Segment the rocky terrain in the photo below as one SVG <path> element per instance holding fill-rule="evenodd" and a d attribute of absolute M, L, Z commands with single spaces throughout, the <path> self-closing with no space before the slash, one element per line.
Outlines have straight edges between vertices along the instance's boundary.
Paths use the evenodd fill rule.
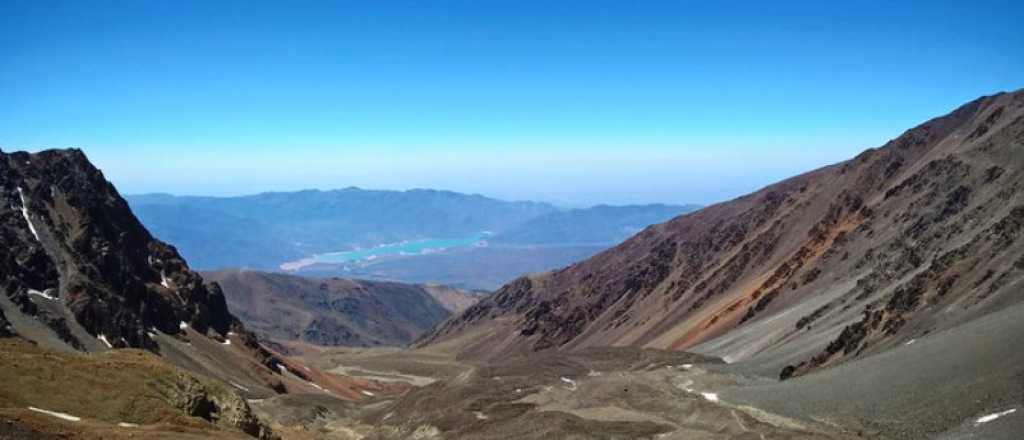
<path fill-rule="evenodd" d="M 0 218 L 0 237 L 11 251 L 4 255 L 0 302 L 0 438 L 198 438 L 371 439 L 634 438 L 657 439 L 1017 439 L 1024 430 L 1024 351 L 1016 349 L 1024 333 L 1024 190 L 1024 91 L 980 98 L 853 159 L 785 180 L 752 194 L 648 227 L 618 246 L 560 270 L 521 277 L 482 299 L 451 288 L 229 271 L 202 275 L 192 272 L 173 248 L 151 237 L 112 188 L 78 150 L 4 154 L 0 163 L 8 209 Z M 259 333 L 275 339 L 269 349 L 228 310 L 235 311 Z M 381 346 L 407 340 L 448 316 L 408 348 Z"/>
<path fill-rule="evenodd" d="M 460 312 L 476 302 L 482 295 L 438 285 L 421 285 L 336 278 L 318 279 L 282 274 L 246 271 L 203 272 L 203 278 L 221 285 L 229 307 L 248 327 L 267 339 L 278 342 L 297 341 L 323 346 L 404 346 L 454 313 Z"/>
<path fill-rule="evenodd" d="M 317 371 L 305 369 L 263 347 L 255 335 L 230 313 L 221 289 L 191 270 L 173 247 L 153 238 L 134 216 L 126 203 L 80 150 L 50 150 L 37 153 L 0 153 L 0 192 L 5 208 L 0 215 L 0 241 L 5 250 L 0 257 L 0 327 L 5 335 L 33 343 L 32 349 L 13 343 L 3 346 L 4 373 L 18 372 L 2 391 L 6 404 L 28 405 L 49 410 L 46 399 L 60 396 L 59 392 L 46 393 L 40 386 L 64 387 L 76 379 L 57 376 L 49 372 L 91 368 L 98 359 L 112 369 L 135 368 L 119 364 L 120 354 L 99 358 L 82 354 L 132 348 L 159 355 L 139 358 L 154 368 L 142 388 L 133 388 L 125 398 L 157 393 L 165 403 L 189 415 L 207 419 L 226 429 L 262 437 L 273 435 L 249 415 L 245 398 L 258 398 L 305 389 L 328 389 L 344 398 L 358 398 L 359 383 L 325 379 Z M 90 413 L 114 410 L 115 401 L 97 400 Z M 79 404 L 88 396 L 72 394 Z M 129 417 L 131 404 L 120 415 Z M 178 367 L 157 366 L 161 361 Z"/>
<path fill-rule="evenodd" d="M 1020 303 L 1024 262 L 1024 91 L 983 97 L 910 130 L 880 148 L 867 150 L 853 159 L 791 178 L 734 200 L 709 207 L 648 228 L 622 244 L 565 269 L 519 278 L 419 340 L 420 348 L 459 339 L 459 359 L 483 361 L 552 350 L 572 352 L 608 345 L 691 351 L 722 357 L 733 372 L 793 380 L 852 362 L 860 364 L 883 354 L 931 339 L 946 338 L 955 330 Z M 1019 382 L 998 392 L 1001 397 L 954 406 L 956 415 L 931 428 L 931 436 L 952 429 L 974 416 L 1020 406 L 1024 401 Z M 885 435 L 912 437 L 903 421 L 879 428 Z M 973 344 L 987 344 L 994 334 L 984 331 Z M 948 362 L 971 362 L 950 349 Z M 1024 374 L 1021 366 L 1005 365 L 1010 376 Z M 961 387 L 978 377 L 948 378 Z M 885 369 L 877 370 L 880 377 L 895 380 Z M 1020 328 L 1006 327 L 1019 338 Z"/>

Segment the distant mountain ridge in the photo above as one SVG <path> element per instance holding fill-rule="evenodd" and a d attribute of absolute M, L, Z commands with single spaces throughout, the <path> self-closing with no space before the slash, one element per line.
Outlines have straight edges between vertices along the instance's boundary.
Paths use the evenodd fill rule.
<path fill-rule="evenodd" d="M 497 243 L 546 245 L 544 244 L 615 244 L 630 237 L 649 225 L 660 223 L 682 214 L 699 209 L 699 205 L 690 204 L 684 205 L 649 204 L 616 206 L 604 205 L 546 213 L 516 226 L 493 237 L 490 241 Z"/>
<path fill-rule="evenodd" d="M 533 202 L 508 202 L 477 195 L 469 195 L 447 191 L 417 189 L 404 191 L 368 190 L 351 187 L 332 191 L 308 190 L 293 192 L 277 192 L 235 197 L 174 196 L 164 194 L 146 194 L 126 197 L 137 215 L 157 236 L 176 243 L 195 266 L 204 269 L 231 267 L 275 268 L 282 263 L 315 254 L 345 250 L 355 246 L 364 246 L 427 238 L 456 238 L 470 236 L 485 231 L 498 231 L 556 209 L 549 204 Z"/>
<path fill-rule="evenodd" d="M 695 209 L 695 205 L 680 206 L 659 204 L 618 206 L 599 205 L 589 208 L 562 210 L 548 204 L 528 201 L 508 202 L 482 196 L 445 191 L 418 189 L 403 191 L 368 190 L 352 187 L 328 191 L 273 192 L 234 197 L 175 196 L 166 194 L 145 194 L 126 197 L 136 214 L 156 236 L 175 243 L 194 266 L 203 270 L 242 268 L 257 270 L 277 270 L 284 268 L 304 274 L 395 280 L 415 283 L 432 282 L 476 289 L 492 289 L 528 271 L 546 270 L 570 263 L 619 242 L 647 226 Z M 457 247 L 444 248 L 446 255 L 423 256 L 420 250 L 396 252 L 386 258 L 360 259 L 335 262 L 309 259 L 314 255 L 422 241 L 450 239 L 469 244 L 483 238 L 492 248 L 475 252 L 464 245 L 461 253 L 449 253 Z M 426 244 L 428 254 L 439 250 Z M 445 270 L 436 272 L 439 261 Z"/>

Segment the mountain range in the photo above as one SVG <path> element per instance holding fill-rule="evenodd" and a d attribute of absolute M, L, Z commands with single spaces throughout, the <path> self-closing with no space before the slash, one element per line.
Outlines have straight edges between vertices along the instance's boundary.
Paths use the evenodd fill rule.
<path fill-rule="evenodd" d="M 617 243 L 649 225 L 697 208 L 693 205 L 679 206 L 655 204 L 563 210 L 541 202 L 508 202 L 477 195 L 422 189 L 403 191 L 364 190 L 355 187 L 330 191 L 314 190 L 235 197 L 203 197 L 148 194 L 126 197 L 133 211 L 156 236 L 176 244 L 194 266 L 205 271 L 229 268 L 276 270 L 283 268 L 302 274 L 370 278 L 416 283 L 441 283 L 473 289 L 493 289 L 525 272 L 543 271 L 571 263 Z M 315 256 L 348 251 L 365 252 L 361 257 L 339 261 Z M 421 241 L 424 245 L 390 254 L 369 252 L 376 247 L 400 247 Z M 435 276 L 438 258 L 423 258 L 440 253 L 457 255 L 441 257 L 447 270 Z M 490 249 L 477 251 L 477 243 L 489 245 Z"/>
<path fill-rule="evenodd" d="M 312 255 L 416 239 L 468 237 L 486 231 L 502 230 L 542 214 L 556 211 L 552 205 L 532 202 L 506 202 L 481 196 L 431 190 L 387 191 L 367 190 L 352 187 L 333 191 L 310 190 L 286 193 L 268 193 L 237 197 L 204 197 L 157 194 L 134 195 L 127 198 L 133 210 L 154 234 L 178 244 L 197 268 L 216 269 L 239 266 L 275 270 L 280 264 Z"/>
<path fill-rule="evenodd" d="M 847 160 L 772 184 L 753 193 L 644 227 L 623 242 L 555 270 L 523 275 L 485 296 L 448 287 L 234 270 L 200 273 L 193 271 L 174 247 L 151 236 L 116 190 L 79 150 L 0 153 L 0 242 L 6 250 L 0 257 L 0 438 L 38 438 L 487 439 L 515 438 L 780 439 L 1017 439 L 1024 430 L 1024 318 L 1024 90 L 979 98 Z M 572 229 L 572 220 L 599 225 L 603 235 L 631 230 L 622 223 L 588 220 L 591 213 L 533 212 L 492 231 L 491 240 L 525 242 L 544 249 L 548 234 L 517 228 L 533 221 L 564 233 L 563 242 L 587 243 L 593 235 Z M 511 211 L 545 210 L 529 203 Z M 459 253 L 424 255 L 425 262 Z"/>

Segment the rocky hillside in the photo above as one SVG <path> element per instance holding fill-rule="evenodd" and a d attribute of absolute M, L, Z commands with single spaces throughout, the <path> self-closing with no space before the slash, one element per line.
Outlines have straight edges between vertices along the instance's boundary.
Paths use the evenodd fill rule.
<path fill-rule="evenodd" d="M 0 153 L 0 194 L 4 208 L 0 213 L 0 278 L 0 328 L 4 334 L 33 342 L 36 348 L 72 354 L 60 362 L 88 366 L 89 358 L 77 354 L 135 347 L 159 355 L 159 360 L 214 381 L 247 398 L 262 398 L 298 390 L 332 390 L 337 395 L 355 400 L 359 395 L 355 385 L 340 379 L 325 382 L 316 370 L 300 368 L 263 347 L 253 333 L 231 314 L 219 285 L 205 282 L 199 274 L 190 270 L 175 248 L 152 237 L 131 212 L 126 202 L 80 150 L 50 150 L 32 154 L 24 152 Z M 31 355 L 40 363 L 33 370 L 44 376 L 22 377 L 23 381 L 46 380 L 43 367 L 47 357 Z M 265 429 L 239 425 L 239 429 L 254 435 L 266 435 Z M 207 412 L 229 411 L 215 402 L 200 409 Z M 237 396 L 218 400 L 245 407 L 245 400 Z M 29 393 L 21 393 L 16 399 L 36 399 Z M 149 379 L 185 383 L 170 377 Z"/>
<path fill-rule="evenodd" d="M 174 248 L 153 238 L 137 220 L 113 187 L 79 150 L 51 150 L 33 154 L 19 152 L 0 155 L 0 190 L 7 208 L 0 216 L 0 239 L 6 251 L 0 257 L 0 286 L 4 293 L 3 309 L 6 314 L 19 313 L 36 317 L 56 334 L 62 343 L 75 348 L 87 348 L 101 346 L 151 348 L 156 346 L 148 335 L 153 329 L 168 334 L 179 334 L 186 325 L 200 332 L 225 336 L 235 324 L 218 286 L 205 284 L 196 273 L 191 272 Z"/>
<path fill-rule="evenodd" d="M 279 342 L 290 341 L 302 341 L 323 346 L 404 346 L 455 312 L 463 310 L 481 298 L 477 294 L 437 285 L 421 285 L 336 278 L 319 279 L 280 274 L 249 271 L 204 272 L 204 278 L 215 282 L 222 286 L 230 308 L 253 330 L 268 338 Z"/>
<path fill-rule="evenodd" d="M 697 351 L 721 356 L 729 362 L 759 358 L 755 368 L 784 378 L 909 343 L 922 336 L 963 323 L 1023 300 L 1024 250 L 1024 91 L 981 98 L 910 130 L 880 148 L 867 150 L 853 159 L 785 180 L 743 197 L 709 207 L 648 228 L 622 244 L 585 261 L 560 270 L 516 280 L 421 339 L 420 346 L 460 337 L 462 357 L 486 359 L 509 353 L 551 349 L 574 350 L 595 346 L 617 345 Z"/>

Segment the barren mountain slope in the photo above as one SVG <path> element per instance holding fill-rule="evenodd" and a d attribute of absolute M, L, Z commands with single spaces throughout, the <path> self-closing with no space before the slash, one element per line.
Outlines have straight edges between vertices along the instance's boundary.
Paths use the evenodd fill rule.
<path fill-rule="evenodd" d="M 204 278 L 222 285 L 230 308 L 254 331 L 278 341 L 302 341 L 325 346 L 354 346 L 405 345 L 451 315 L 453 311 L 464 309 L 476 301 L 477 296 L 468 292 L 443 286 L 421 285 L 336 278 L 318 279 L 282 274 L 235 270 L 203 273 Z"/>
<path fill-rule="evenodd" d="M 0 212 L 0 303 L 0 333 L 31 341 L 39 348 L 69 354 L 60 358 L 46 353 L 24 357 L 39 364 L 26 370 L 38 376 L 20 375 L 20 381 L 47 380 L 47 368 L 57 359 L 68 365 L 87 367 L 91 359 L 82 352 L 103 352 L 114 349 L 140 348 L 161 356 L 152 362 L 169 362 L 192 373 L 216 380 L 246 398 L 263 398 L 286 392 L 331 389 L 336 395 L 358 400 L 360 384 L 342 379 L 326 380 L 315 370 L 300 368 L 261 346 L 255 335 L 230 314 L 219 286 L 207 283 L 190 269 L 173 247 L 153 238 L 137 220 L 114 188 L 79 150 L 50 150 L 32 154 L 22 152 L 0 153 L 0 195 L 4 208 Z M 43 397 L 9 383 L 0 389 L 9 401 L 33 402 Z M 224 411 L 220 403 L 190 401 L 204 404 L 202 411 Z M 19 356 L 4 351 L 17 349 L 17 345 L 0 346 L 0 357 Z M 153 371 L 177 371 L 167 367 Z M 237 396 L 231 402 L 246 402 Z"/>
<path fill-rule="evenodd" d="M 585 261 L 554 272 L 518 279 L 425 336 L 418 345 L 428 345 L 473 331 L 481 335 L 462 346 L 464 357 L 489 359 L 507 353 L 549 349 L 572 350 L 593 346 L 618 345 L 672 349 L 696 349 L 735 361 L 770 351 L 779 354 L 759 367 L 764 371 L 788 376 L 890 348 L 932 331 L 948 328 L 1024 299 L 1019 283 L 1024 272 L 1024 191 L 1024 91 L 981 98 L 910 130 L 880 148 L 867 150 L 853 159 L 779 182 L 755 193 L 647 228 L 622 244 Z"/>

